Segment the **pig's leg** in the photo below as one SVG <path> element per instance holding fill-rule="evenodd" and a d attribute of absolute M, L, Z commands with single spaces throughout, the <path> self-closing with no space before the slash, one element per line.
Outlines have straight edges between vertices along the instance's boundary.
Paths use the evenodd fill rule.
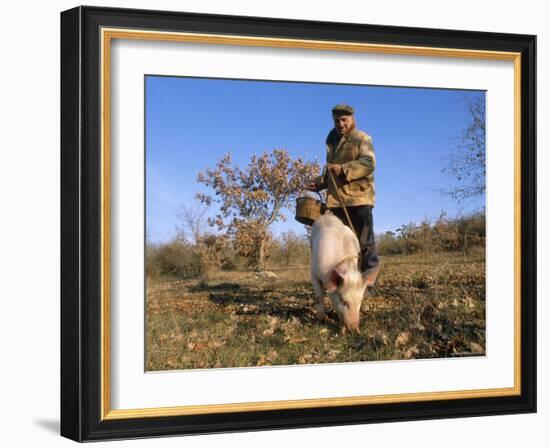
<path fill-rule="evenodd" d="M 320 320 L 325 320 L 324 293 L 324 289 L 321 281 L 313 274 L 311 276 L 316 302 L 316 306 L 315 304 L 317 318 Z"/>

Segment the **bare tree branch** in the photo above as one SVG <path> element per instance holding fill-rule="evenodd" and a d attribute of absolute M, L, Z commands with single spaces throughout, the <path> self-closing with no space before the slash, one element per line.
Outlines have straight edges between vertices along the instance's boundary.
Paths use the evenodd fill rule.
<path fill-rule="evenodd" d="M 182 232 L 190 234 L 196 244 L 200 240 L 201 236 L 205 233 L 205 229 L 207 224 L 206 214 L 208 210 L 208 206 L 203 203 L 200 203 L 194 206 L 195 207 L 182 204 L 176 215 L 176 216 L 182 224 Z"/>
<path fill-rule="evenodd" d="M 465 98 L 466 107 L 469 114 L 469 123 L 462 133 L 448 160 L 447 165 L 441 171 L 448 174 L 456 179 L 458 184 L 447 190 L 441 192 L 450 196 L 458 202 L 484 195 L 486 187 L 486 131 L 485 98 L 480 95 L 473 99 Z"/>

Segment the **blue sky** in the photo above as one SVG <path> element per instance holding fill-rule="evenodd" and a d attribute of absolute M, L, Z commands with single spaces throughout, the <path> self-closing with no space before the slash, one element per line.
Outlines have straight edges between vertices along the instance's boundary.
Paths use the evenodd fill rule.
<path fill-rule="evenodd" d="M 197 192 L 213 192 L 196 182 L 197 172 L 212 167 L 226 152 L 232 152 L 233 160 L 241 167 L 246 166 L 251 155 L 279 148 L 286 148 L 291 155 L 324 163 L 326 134 L 332 129 L 331 109 L 335 104 L 346 103 L 355 107 L 357 127 L 372 136 L 377 161 L 375 180 L 377 201 L 374 211 L 374 225 L 376 233 L 394 230 L 406 223 L 436 218 L 443 209 L 450 217 L 480 209 L 484 204 L 484 197 L 466 204 L 458 204 L 438 191 L 454 185 L 454 179 L 440 172 L 468 120 L 464 98 L 485 95 L 480 91 L 304 83 L 147 76 L 146 81 L 146 216 L 148 238 L 154 242 L 163 242 L 173 238 L 178 221 L 176 212 L 183 204 L 194 206 Z M 301 234 L 305 230 L 288 211 L 286 222 L 275 223 L 272 228 L 275 234 L 291 229 Z M 208 214 L 215 215 L 216 209 L 213 204 Z"/>

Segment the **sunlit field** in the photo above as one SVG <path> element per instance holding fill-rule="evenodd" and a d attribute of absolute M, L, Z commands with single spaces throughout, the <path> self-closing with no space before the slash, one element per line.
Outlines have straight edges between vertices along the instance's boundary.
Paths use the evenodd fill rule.
<path fill-rule="evenodd" d="M 181 279 L 147 279 L 146 370 L 160 370 L 283 365 L 477 356 L 485 355 L 485 265 L 484 250 L 480 248 L 468 254 L 453 252 L 426 254 L 383 256 L 381 273 L 376 284 L 362 304 L 360 334 L 345 334 L 329 302 L 326 322 L 315 318 L 313 290 L 309 280 L 309 266 L 304 264 L 270 268 L 265 272 L 245 271 L 214 271 L 207 278 Z"/>

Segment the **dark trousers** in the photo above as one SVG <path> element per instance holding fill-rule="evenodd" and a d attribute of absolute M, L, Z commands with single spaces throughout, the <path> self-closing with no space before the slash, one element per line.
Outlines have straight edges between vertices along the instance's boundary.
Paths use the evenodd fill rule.
<path fill-rule="evenodd" d="M 361 272 L 378 266 L 379 262 L 378 256 L 376 252 L 373 224 L 372 205 L 361 205 L 359 206 L 350 206 L 346 207 L 360 244 L 361 255 L 360 268 Z M 344 211 L 340 206 L 336 208 L 330 208 L 330 211 L 342 221 L 346 226 L 350 227 L 349 223 Z"/>

